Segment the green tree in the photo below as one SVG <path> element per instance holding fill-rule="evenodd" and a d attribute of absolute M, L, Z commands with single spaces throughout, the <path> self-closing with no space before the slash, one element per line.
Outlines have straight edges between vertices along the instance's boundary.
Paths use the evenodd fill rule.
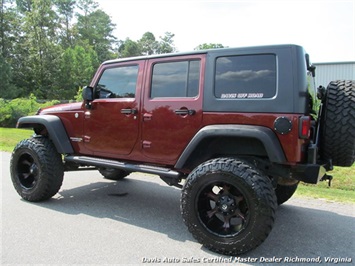
<path fill-rule="evenodd" d="M 116 24 L 113 24 L 110 17 L 103 11 L 97 8 L 97 3 L 93 1 L 84 1 L 80 0 L 78 5 L 82 12 L 77 14 L 77 19 L 78 21 L 76 26 L 80 43 L 81 46 L 81 42 L 88 42 L 93 48 L 97 54 L 98 58 L 100 62 L 113 58 L 113 52 L 112 48 L 116 41 L 116 38 L 112 34 Z"/>
<path fill-rule="evenodd" d="M 221 48 L 225 48 L 222 44 L 216 43 L 218 44 L 212 43 L 208 43 L 210 44 L 204 43 L 202 44 L 201 44 L 194 48 L 194 50 L 201 50 L 212 49 Z"/>
<path fill-rule="evenodd" d="M 175 49 L 173 38 L 176 35 L 170 32 L 165 32 L 165 34 L 162 38 L 161 36 L 159 37 L 160 39 L 158 46 L 157 53 L 160 54 L 176 52 L 176 47 Z"/>
<path fill-rule="evenodd" d="M 72 47 L 74 42 L 74 34 L 73 30 L 72 25 L 71 23 L 74 15 L 74 9 L 76 5 L 76 1 L 74 0 L 55 0 L 55 4 L 58 10 L 59 22 L 60 22 L 59 27 L 59 33 L 61 42 L 63 49 L 65 49 L 69 47 Z"/>
<path fill-rule="evenodd" d="M 118 57 L 121 58 L 131 57 L 143 55 L 142 54 L 139 44 L 137 42 L 130 40 L 132 39 L 127 38 L 121 45 L 118 50 Z"/>
<path fill-rule="evenodd" d="M 19 96 L 20 90 L 13 84 L 12 65 L 12 60 L 14 52 L 16 42 L 19 35 L 18 27 L 19 25 L 19 21 L 16 15 L 16 11 L 13 4 L 13 1 L 7 0 L 8 1 L 2 0 L 0 2 L 0 78 L 1 82 L 0 91 L 0 96 L 9 99 Z"/>
<path fill-rule="evenodd" d="M 159 44 L 156 40 L 154 35 L 150 32 L 145 32 L 142 37 L 138 42 L 139 46 L 140 46 L 141 52 L 144 55 L 150 55 L 155 54 L 158 48 Z"/>
<path fill-rule="evenodd" d="M 23 14 L 27 12 L 31 12 L 32 11 L 33 1 L 34 0 L 16 0 L 16 5 L 19 12 Z"/>
<path fill-rule="evenodd" d="M 78 87 L 87 85 L 99 64 L 103 61 L 114 58 L 114 47 L 117 47 L 117 57 L 128 57 L 161 53 L 175 52 L 173 41 L 174 34 L 168 32 L 157 40 L 151 32 L 146 32 L 139 41 L 133 41 L 128 38 L 124 41 L 118 42 L 112 33 L 115 27 L 110 18 L 106 13 L 98 8 L 98 4 L 93 0 L 0 0 L 0 79 L 2 80 L 1 95 L 5 98 L 28 97 L 32 92 L 37 99 L 72 99 Z"/>
<path fill-rule="evenodd" d="M 10 38 L 11 38 L 11 33 L 13 29 L 14 31 L 13 25 L 15 21 L 16 15 L 13 8 L 11 6 L 11 1 L 1 0 L 0 3 L 0 53 L 3 57 L 4 58 L 8 57 L 12 46 Z"/>
<path fill-rule="evenodd" d="M 58 90 L 58 94 L 67 99 L 72 99 L 76 95 L 78 88 L 83 86 L 88 85 L 94 74 L 98 63 L 96 52 L 88 45 L 85 47 L 77 45 L 73 48 L 67 48 L 64 53 L 61 61 L 60 68 Z"/>
<path fill-rule="evenodd" d="M 0 96 L 5 99 L 11 99 L 19 96 L 21 92 L 20 91 L 12 82 L 12 73 L 10 63 L 9 65 L 0 53 L 0 78 L 1 82 L 0 91 Z"/>
<path fill-rule="evenodd" d="M 176 36 L 172 33 L 168 32 L 167 31 L 163 37 L 160 36 L 160 41 L 156 41 L 154 34 L 150 32 L 143 33 L 143 37 L 136 42 L 128 38 L 124 41 L 120 41 L 120 44 L 118 50 L 118 58 L 122 58 L 129 57 L 144 55 L 160 54 L 176 52 L 176 49 L 174 45 L 173 37 Z"/>
<path fill-rule="evenodd" d="M 25 35 L 23 31 L 23 19 L 24 15 L 19 11 L 27 12 L 32 7 L 32 0 L 25 1 L 25 0 L 20 1 L 8 0 L 0 0 L 0 45 L 1 63 L 0 61 L 1 69 L 0 74 L 3 86 L 1 86 L 1 97 L 12 98 L 24 95 L 26 86 L 18 86 L 23 83 L 27 71 L 24 67 L 22 57 L 28 50 L 28 46 L 22 51 L 23 43 L 25 39 Z M 23 71 L 17 71 L 19 67 L 22 67 Z"/>
<path fill-rule="evenodd" d="M 28 92 L 34 92 L 37 98 L 49 99 L 53 96 L 52 92 L 55 88 L 53 86 L 53 79 L 57 76 L 59 60 L 61 52 L 61 47 L 55 43 L 57 43 L 56 30 L 58 27 L 58 17 L 53 8 L 53 4 L 51 0 L 32 0 L 31 12 L 24 12 L 24 19 L 23 30 L 26 34 L 25 38 L 22 44 L 22 52 L 27 48 L 28 51 L 27 58 L 23 58 L 23 62 L 27 70 Z"/>
<path fill-rule="evenodd" d="M 96 1 L 92 0 L 78 0 L 77 2 L 77 6 L 81 11 L 84 17 L 87 17 L 90 13 L 95 12 L 99 5 Z M 79 15 L 80 16 L 79 12 L 77 15 Z"/>

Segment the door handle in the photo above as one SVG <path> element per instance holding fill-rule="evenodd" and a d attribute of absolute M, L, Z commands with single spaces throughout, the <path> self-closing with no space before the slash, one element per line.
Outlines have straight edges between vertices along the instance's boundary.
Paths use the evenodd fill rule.
<path fill-rule="evenodd" d="M 185 115 L 190 115 L 190 116 L 195 114 L 196 112 L 195 110 L 189 109 L 180 109 L 173 111 L 178 115 L 184 116 Z"/>
<path fill-rule="evenodd" d="M 121 114 L 127 114 L 125 115 L 133 114 L 137 114 L 137 109 L 121 109 Z"/>
<path fill-rule="evenodd" d="M 143 121 L 150 121 L 152 118 L 152 114 L 148 113 L 144 113 L 143 116 Z"/>

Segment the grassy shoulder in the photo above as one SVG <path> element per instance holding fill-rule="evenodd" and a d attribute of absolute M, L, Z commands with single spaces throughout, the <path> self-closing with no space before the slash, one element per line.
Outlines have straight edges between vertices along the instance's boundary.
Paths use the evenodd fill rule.
<path fill-rule="evenodd" d="M 344 202 L 348 202 L 355 203 L 355 164 L 351 167 L 334 167 L 334 171 L 328 172 L 328 174 L 333 176 L 333 180 L 331 182 L 331 187 L 328 186 L 328 182 L 325 181 L 315 185 L 301 183 L 298 188 L 295 194 L 297 196 L 301 196 L 315 198 L 321 198 L 326 199 L 332 201 Z"/>
<path fill-rule="evenodd" d="M 321 198 L 326 199 L 332 201 L 348 202 L 355 203 L 355 164 L 351 167 L 337 167 L 331 172 L 329 174 L 333 175 L 332 185 L 329 188 L 327 182 L 321 182 L 316 185 L 305 184 L 301 183 L 298 188 L 295 194 L 296 196 L 316 198 Z M 11 152 L 15 146 L 20 140 L 28 138 L 33 134 L 32 130 L 17 129 L 11 128 L 0 128 L 0 150 L 2 151 Z"/>
<path fill-rule="evenodd" d="M 344 190 L 338 189 L 331 187 L 327 187 L 325 188 L 318 185 L 308 185 L 300 184 L 295 194 L 296 197 L 304 197 L 318 199 L 324 199 L 331 202 L 333 201 L 336 202 L 351 203 L 355 203 L 355 192 L 353 191 Z"/>
<path fill-rule="evenodd" d="M 34 131 L 25 129 L 7 128 L 0 128 L 0 151 L 12 152 L 17 143 L 21 140 L 29 138 L 33 133 L 33 132 Z"/>

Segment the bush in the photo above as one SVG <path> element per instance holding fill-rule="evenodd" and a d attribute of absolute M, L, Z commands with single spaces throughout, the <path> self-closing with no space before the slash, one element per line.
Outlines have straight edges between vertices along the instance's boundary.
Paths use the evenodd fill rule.
<path fill-rule="evenodd" d="M 79 87 L 77 93 L 74 97 L 74 98 L 76 102 L 80 102 L 83 101 L 82 93 L 83 91 L 83 87 Z"/>
<path fill-rule="evenodd" d="M 5 100 L 0 97 L 0 127 L 15 127 L 18 119 L 23 116 L 32 115 L 36 113 L 38 109 L 48 106 L 54 105 L 60 102 L 55 100 L 43 103 L 38 103 L 36 98 L 32 93 L 29 98 L 19 98 L 11 100 Z"/>

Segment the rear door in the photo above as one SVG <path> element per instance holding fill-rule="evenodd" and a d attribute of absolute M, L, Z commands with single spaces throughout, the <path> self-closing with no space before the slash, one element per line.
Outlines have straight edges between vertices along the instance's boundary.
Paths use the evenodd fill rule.
<path fill-rule="evenodd" d="M 202 101 L 203 75 L 205 63 L 205 54 L 199 55 L 152 59 L 147 62 L 145 87 L 144 96 L 144 105 L 142 113 L 142 140 L 143 154 L 149 158 L 158 159 L 160 163 L 174 164 L 177 159 L 189 142 L 200 128 L 202 121 Z"/>

